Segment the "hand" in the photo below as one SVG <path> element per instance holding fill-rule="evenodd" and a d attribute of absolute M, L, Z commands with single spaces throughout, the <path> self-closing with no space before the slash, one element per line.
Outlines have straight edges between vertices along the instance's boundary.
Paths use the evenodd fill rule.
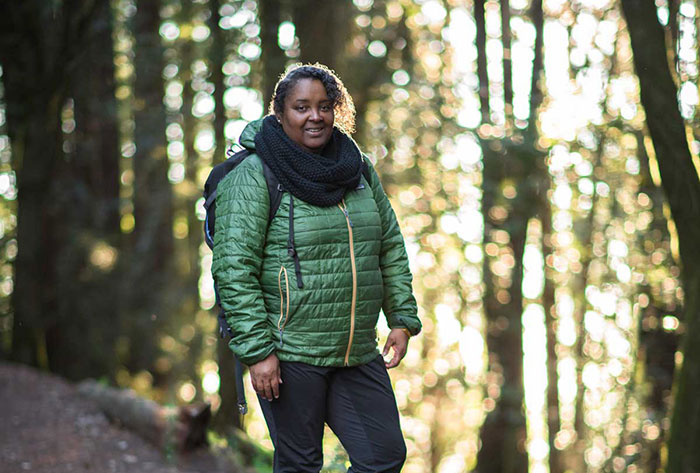
<path fill-rule="evenodd" d="M 407 333 L 403 329 L 395 328 L 390 331 L 386 342 L 382 352 L 382 356 L 386 357 L 392 347 L 394 352 L 392 359 L 388 362 L 385 361 L 385 365 L 388 370 L 397 366 L 406 354 L 409 337 Z"/>
<path fill-rule="evenodd" d="M 275 354 L 273 353 L 261 361 L 249 366 L 252 384 L 255 391 L 263 398 L 269 401 L 279 398 L 279 386 L 282 382 L 279 361 Z"/>

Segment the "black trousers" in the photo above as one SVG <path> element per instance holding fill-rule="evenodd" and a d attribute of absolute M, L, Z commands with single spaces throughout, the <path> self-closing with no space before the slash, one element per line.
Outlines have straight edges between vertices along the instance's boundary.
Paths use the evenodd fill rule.
<path fill-rule="evenodd" d="M 399 416 L 389 377 L 382 358 L 378 357 L 366 365 L 338 368 L 313 366 L 304 363 L 280 362 L 281 374 L 280 397 L 270 402 L 258 397 L 275 448 L 274 459 L 274 473 L 318 473 L 323 465 L 322 442 L 325 422 L 339 439 L 349 456 L 351 467 L 347 472 L 360 473 L 390 473 L 399 472 L 405 460 L 406 449 L 399 423 Z"/>

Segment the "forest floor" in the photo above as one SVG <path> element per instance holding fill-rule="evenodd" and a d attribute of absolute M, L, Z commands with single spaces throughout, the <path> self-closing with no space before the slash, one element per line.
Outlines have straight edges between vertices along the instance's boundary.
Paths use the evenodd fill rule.
<path fill-rule="evenodd" d="M 38 473 L 202 473 L 233 473 L 239 471 L 225 460 L 206 449 L 202 449 L 183 455 L 166 455 L 134 434 L 110 423 L 102 412 L 90 401 L 78 395 L 75 386 L 61 378 L 20 365 L 0 363 L 0 473 L 21 473 L 26 471 Z"/>

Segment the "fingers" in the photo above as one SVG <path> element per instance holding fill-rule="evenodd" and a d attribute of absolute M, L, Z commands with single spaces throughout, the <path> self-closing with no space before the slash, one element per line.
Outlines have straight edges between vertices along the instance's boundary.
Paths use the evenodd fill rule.
<path fill-rule="evenodd" d="M 279 398 L 279 376 L 267 377 L 262 377 L 260 376 L 255 379 L 251 378 L 254 389 L 259 396 L 268 401 Z"/>
<path fill-rule="evenodd" d="M 254 389 L 259 396 L 269 401 L 279 398 L 279 384 L 282 382 L 281 377 L 281 371 L 277 357 L 273 354 L 264 360 L 250 366 L 251 381 Z"/>
<path fill-rule="evenodd" d="M 398 344 L 394 344 L 393 357 L 388 363 L 384 363 L 388 370 L 389 369 L 393 368 L 399 365 L 400 361 L 404 358 L 406 352 L 405 348 L 400 348 Z"/>
<path fill-rule="evenodd" d="M 387 338 L 387 340 L 382 351 L 382 357 L 386 357 L 389 352 L 391 347 L 395 344 L 395 341 L 391 335 Z"/>
<path fill-rule="evenodd" d="M 401 329 L 395 329 L 390 332 L 383 351 L 384 358 L 389 353 L 389 349 L 393 347 L 393 356 L 389 362 L 385 362 L 386 369 L 397 367 L 407 352 L 408 337 Z"/>

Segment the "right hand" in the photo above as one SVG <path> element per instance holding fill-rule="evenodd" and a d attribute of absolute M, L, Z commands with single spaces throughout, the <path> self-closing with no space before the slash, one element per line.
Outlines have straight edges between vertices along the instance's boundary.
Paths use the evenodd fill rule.
<path fill-rule="evenodd" d="M 269 401 L 279 398 L 279 386 L 282 382 L 279 361 L 275 354 L 273 353 L 264 359 L 254 364 L 249 366 L 252 384 L 254 389 L 258 395 Z"/>

